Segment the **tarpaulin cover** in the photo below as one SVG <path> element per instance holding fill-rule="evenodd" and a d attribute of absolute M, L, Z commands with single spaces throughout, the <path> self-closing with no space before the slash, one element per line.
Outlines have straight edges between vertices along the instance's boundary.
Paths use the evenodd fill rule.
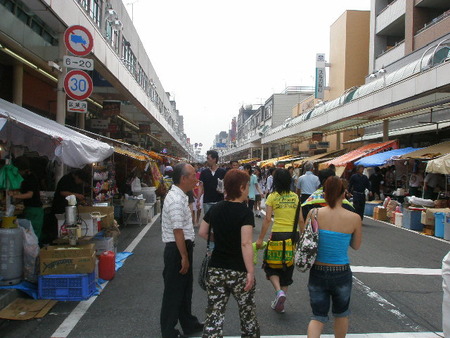
<path fill-rule="evenodd" d="M 396 149 L 392 150 L 375 154 L 370 156 L 363 157 L 363 158 L 355 162 L 355 165 L 362 165 L 365 167 L 370 167 L 381 166 L 387 163 L 392 160 L 398 159 L 402 155 L 421 149 L 422 148 L 418 148 L 406 147 L 408 148 Z"/>
<path fill-rule="evenodd" d="M 65 164 L 74 168 L 80 168 L 87 164 L 102 161 L 113 154 L 114 148 L 106 143 L 94 139 L 64 126 L 54 121 L 34 113 L 22 107 L 7 101 L 0 99 L 0 139 L 4 142 L 11 142 L 12 145 L 21 146 L 26 146 L 29 150 L 36 151 L 41 155 L 46 156 L 52 161 L 56 156 Z"/>
<path fill-rule="evenodd" d="M 435 159 L 428 162 L 426 169 L 426 172 L 450 175 L 450 154 L 448 154 L 441 157 Z"/>
<path fill-rule="evenodd" d="M 430 146 L 404 155 L 399 158 L 403 159 L 419 159 L 428 160 L 443 156 L 450 153 L 450 141 L 446 141 L 441 143 Z"/>
<path fill-rule="evenodd" d="M 365 156 L 369 156 L 384 150 L 391 147 L 396 149 L 398 146 L 397 140 L 393 140 L 381 143 L 377 143 L 366 145 L 354 150 L 347 153 L 330 161 L 324 163 L 324 165 L 328 166 L 333 163 L 336 167 L 345 166 L 349 163 L 357 160 Z"/>

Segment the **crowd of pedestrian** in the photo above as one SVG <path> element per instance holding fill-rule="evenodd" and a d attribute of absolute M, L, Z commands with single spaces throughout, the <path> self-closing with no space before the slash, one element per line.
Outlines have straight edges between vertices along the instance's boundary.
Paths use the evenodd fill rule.
<path fill-rule="evenodd" d="M 163 337 L 183 337 L 188 334 L 203 332 L 203 337 L 222 337 L 225 309 L 231 294 L 236 299 L 239 310 L 242 337 L 261 337 L 255 307 L 255 267 L 253 263 L 254 250 L 265 248 L 266 241 L 284 242 L 298 239 L 297 228 L 302 232 L 306 223 L 314 217 L 318 224 L 319 236 L 317 259 L 310 270 L 308 286 L 312 314 L 308 329 L 308 337 L 319 337 L 329 317 L 330 308 L 334 317 L 334 331 L 336 336 L 344 337 L 347 331 L 352 280 L 352 274 L 349 263 L 348 247 L 358 251 L 362 240 L 362 222 L 366 198 L 381 198 L 383 193 L 395 188 L 395 168 L 377 169 L 368 177 L 361 166 L 356 167 L 347 180 L 336 176 L 336 168 L 332 165 L 315 173 L 313 164 L 306 161 L 301 172 L 292 168 L 258 168 L 248 164 L 241 166 L 236 160 L 220 167 L 218 152 L 208 150 L 206 165 L 180 163 L 173 168 L 173 184 L 167 195 L 162 214 L 162 237 L 166 245 L 164 253 L 164 283 L 165 287 L 161 312 L 161 328 Z M 195 234 L 194 227 L 199 227 L 198 235 L 214 244 L 208 269 L 206 321 L 202 323 L 191 312 L 191 302 L 193 285 L 192 264 L 192 251 Z M 293 284 L 294 260 L 279 267 L 274 267 L 264 261 L 264 271 L 274 290 L 274 297 L 269 305 L 277 313 L 284 314 L 289 287 Z M 265 210 L 262 227 L 256 241 L 252 243 L 256 217 L 262 217 L 261 205 L 263 201 Z M 417 182 L 424 182 L 432 187 L 433 179 L 421 181 L 418 170 Z M 193 202 L 189 202 L 188 193 L 193 190 Z M 179 322 L 183 334 L 175 328 Z"/>

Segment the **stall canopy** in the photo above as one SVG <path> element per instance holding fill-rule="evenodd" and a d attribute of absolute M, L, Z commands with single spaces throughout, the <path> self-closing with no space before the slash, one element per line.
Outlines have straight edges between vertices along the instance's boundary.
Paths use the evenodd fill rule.
<path fill-rule="evenodd" d="M 443 156 L 435 159 L 428 162 L 426 169 L 426 172 L 441 174 L 450 175 L 450 153 L 448 154 Z"/>
<path fill-rule="evenodd" d="M 286 155 L 284 156 L 279 157 L 268 159 L 269 160 L 264 160 L 258 163 L 258 165 L 262 168 L 270 166 L 275 166 L 278 161 L 287 159 L 295 157 L 292 155 Z"/>
<path fill-rule="evenodd" d="M 382 166 L 389 163 L 389 162 L 399 158 L 401 156 L 413 152 L 422 148 L 418 148 L 406 147 L 408 148 L 396 149 L 392 150 L 378 153 L 373 155 L 364 157 L 361 159 L 355 162 L 355 165 L 362 165 L 365 167 L 371 167 Z"/>
<path fill-rule="evenodd" d="M 339 149 L 341 150 L 336 150 L 323 153 L 304 158 L 297 160 L 292 164 L 295 166 L 300 166 L 309 161 L 311 162 L 324 161 L 337 156 L 345 152 L 345 149 Z"/>
<path fill-rule="evenodd" d="M 74 168 L 80 168 L 87 164 L 101 161 L 112 155 L 114 148 L 106 143 L 91 138 L 64 126 L 54 121 L 34 113 L 24 108 L 4 100 L 0 99 L 0 139 L 5 143 L 17 146 L 25 146 L 30 150 L 36 151 L 41 155 L 46 156 L 51 160 L 58 157 L 62 163 Z"/>
<path fill-rule="evenodd" d="M 415 159 L 430 160 L 450 153 L 450 141 L 446 141 L 441 143 L 430 146 L 404 155 L 399 158 L 401 159 Z"/>

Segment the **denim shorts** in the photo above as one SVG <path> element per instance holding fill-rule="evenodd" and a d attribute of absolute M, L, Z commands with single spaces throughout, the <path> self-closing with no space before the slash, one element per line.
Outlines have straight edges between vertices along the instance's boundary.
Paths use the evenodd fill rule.
<path fill-rule="evenodd" d="M 329 268 L 327 267 L 314 265 L 310 272 L 308 287 L 310 298 L 310 304 L 312 309 L 313 315 L 311 319 L 326 323 L 329 319 L 328 313 L 332 302 L 332 313 L 334 317 L 347 317 L 350 313 L 349 307 L 352 285 L 352 273 L 348 265 L 343 268 L 338 267 L 337 270 L 345 270 L 343 271 L 329 271 L 337 268 L 333 267 Z"/>

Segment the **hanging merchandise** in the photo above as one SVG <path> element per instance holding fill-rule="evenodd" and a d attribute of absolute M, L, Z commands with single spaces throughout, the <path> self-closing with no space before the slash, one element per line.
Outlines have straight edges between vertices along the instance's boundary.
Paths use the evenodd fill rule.
<path fill-rule="evenodd" d="M 112 200 L 113 196 L 118 193 L 115 176 L 115 167 L 112 161 L 109 161 L 105 164 L 107 165 L 99 164 L 93 166 L 93 185 L 94 183 L 93 192 L 93 199 L 95 203 L 102 202 L 107 202 Z"/>

